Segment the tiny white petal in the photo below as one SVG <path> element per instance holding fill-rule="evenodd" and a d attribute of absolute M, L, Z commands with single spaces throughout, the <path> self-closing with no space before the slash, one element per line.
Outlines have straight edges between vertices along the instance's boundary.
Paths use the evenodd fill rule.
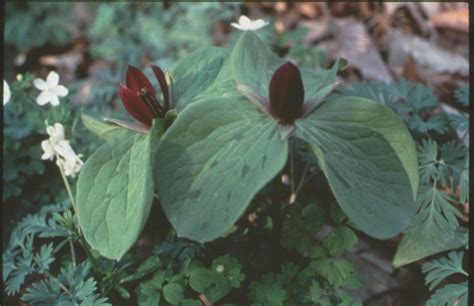
<path fill-rule="evenodd" d="M 4 79 L 3 88 L 3 105 L 7 104 L 9 101 L 11 97 L 11 92 L 8 84 Z"/>
<path fill-rule="evenodd" d="M 235 23 L 231 23 L 231 27 L 232 26 L 237 29 L 243 31 L 247 30 L 239 24 Z"/>
<path fill-rule="evenodd" d="M 38 78 L 33 81 L 33 85 L 39 90 L 43 91 L 48 89 L 48 87 L 47 82 L 42 79 Z"/>
<path fill-rule="evenodd" d="M 59 99 L 57 95 L 53 93 L 50 93 L 50 103 L 52 106 L 56 106 L 60 104 Z"/>
<path fill-rule="evenodd" d="M 64 97 L 68 95 L 68 90 L 65 86 L 61 85 L 58 85 L 52 89 L 55 94 L 59 96 Z"/>
<path fill-rule="evenodd" d="M 252 22 L 247 16 L 243 15 L 241 15 L 239 19 L 239 24 L 241 24 L 243 26 L 247 26 L 251 24 Z"/>
<path fill-rule="evenodd" d="M 49 87 L 51 88 L 58 85 L 59 83 L 59 76 L 55 71 L 51 71 L 48 75 L 46 79 L 46 81 Z"/>
<path fill-rule="evenodd" d="M 39 95 L 36 99 L 37 104 L 42 106 L 43 105 L 47 104 L 51 100 L 51 96 L 52 96 L 49 91 L 44 91 L 39 94 Z"/>
<path fill-rule="evenodd" d="M 43 160 L 50 159 L 52 160 L 54 156 L 55 152 L 53 147 L 50 141 L 49 140 L 45 140 L 41 142 L 41 146 L 44 152 L 42 156 L 41 157 Z"/>

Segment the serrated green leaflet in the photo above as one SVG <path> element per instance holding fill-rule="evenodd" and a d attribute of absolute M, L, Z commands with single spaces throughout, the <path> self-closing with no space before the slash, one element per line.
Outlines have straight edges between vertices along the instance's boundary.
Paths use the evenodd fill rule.
<path fill-rule="evenodd" d="M 119 260 L 136 241 L 148 217 L 152 202 L 154 191 L 152 172 L 152 156 L 162 130 L 161 121 L 157 121 L 151 133 L 145 134 L 138 134 L 127 131 L 123 131 L 118 135 L 101 146 L 85 163 L 78 180 L 76 201 L 79 224 L 88 243 L 104 257 Z"/>
<path fill-rule="evenodd" d="M 87 129 L 95 134 L 99 137 L 105 139 L 109 139 L 116 135 L 117 133 L 118 132 L 122 130 L 122 128 L 116 125 L 109 124 L 102 121 L 96 119 L 84 113 L 81 114 L 81 119 L 84 125 Z"/>
<path fill-rule="evenodd" d="M 220 71 L 228 52 L 224 48 L 211 47 L 194 52 L 187 57 L 176 66 L 170 73 L 172 83 L 171 90 L 172 107 L 176 108 L 180 111 L 187 105 L 198 98 L 198 96 L 202 93 L 214 82 Z"/>
<path fill-rule="evenodd" d="M 311 146 L 338 202 L 344 212 L 356 226 L 369 235 L 381 239 L 387 239 L 401 232 L 409 223 L 415 211 L 414 200 L 418 184 L 418 172 L 415 145 L 407 129 L 393 112 L 374 102 L 366 99 L 353 97 L 341 97 L 326 102 L 306 118 L 296 121 L 296 136 L 308 142 Z"/>
<path fill-rule="evenodd" d="M 244 211 L 256 193 L 281 170 L 287 159 L 288 146 L 286 141 L 280 141 L 276 123 L 254 108 L 249 102 L 240 97 L 229 97 L 193 103 L 184 110 L 166 133 L 158 146 L 156 179 L 157 189 L 164 211 L 179 236 L 203 242 L 212 240 L 224 234 Z"/>

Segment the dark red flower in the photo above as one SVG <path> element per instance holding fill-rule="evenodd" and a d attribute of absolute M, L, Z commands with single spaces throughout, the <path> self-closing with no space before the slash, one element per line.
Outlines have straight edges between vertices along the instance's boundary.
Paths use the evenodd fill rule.
<path fill-rule="evenodd" d="M 273 116 L 282 123 L 287 124 L 294 122 L 294 120 L 298 118 L 303 114 L 304 94 L 304 89 L 300 71 L 295 65 L 290 62 L 287 62 L 281 66 L 274 72 L 269 85 L 269 95 L 270 111 Z"/>
<path fill-rule="evenodd" d="M 137 120 L 151 128 L 153 119 L 159 117 L 164 117 L 169 108 L 169 91 L 164 72 L 157 66 L 153 65 L 151 67 L 158 81 L 163 97 L 163 104 L 162 106 L 156 96 L 156 92 L 153 86 L 146 76 L 137 68 L 130 65 L 127 70 L 125 87 L 122 83 L 119 89 L 119 95 L 127 112 Z"/>

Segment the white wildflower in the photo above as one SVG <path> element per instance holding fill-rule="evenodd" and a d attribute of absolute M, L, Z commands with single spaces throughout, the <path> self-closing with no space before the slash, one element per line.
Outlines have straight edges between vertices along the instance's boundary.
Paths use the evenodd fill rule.
<path fill-rule="evenodd" d="M 64 128 L 62 124 L 56 122 L 53 126 L 49 126 L 46 122 L 47 126 L 46 130 L 49 136 L 49 139 L 42 141 L 41 146 L 44 152 L 41 158 L 44 160 L 48 159 L 52 160 L 56 157 L 56 162 L 59 167 L 63 170 L 65 175 L 74 177 L 80 170 L 84 162 L 81 159 L 82 155 L 80 153 L 79 155 L 75 153 L 68 140 L 65 139 Z"/>
<path fill-rule="evenodd" d="M 3 88 L 3 105 L 7 104 L 9 101 L 11 97 L 11 94 L 10 89 L 8 84 L 4 79 Z"/>
<path fill-rule="evenodd" d="M 250 30 L 254 31 L 264 27 L 265 26 L 269 24 L 269 23 L 261 19 L 251 21 L 247 16 L 242 15 L 239 19 L 239 23 L 230 23 L 232 24 L 230 25 L 239 30 L 245 31 Z"/>
<path fill-rule="evenodd" d="M 37 104 L 42 105 L 49 103 L 53 106 L 59 105 L 59 97 L 64 97 L 68 95 L 68 89 L 64 86 L 59 84 L 59 76 L 55 71 L 51 71 L 45 80 L 38 78 L 33 81 L 34 86 L 39 90 L 42 91 L 36 100 Z"/>

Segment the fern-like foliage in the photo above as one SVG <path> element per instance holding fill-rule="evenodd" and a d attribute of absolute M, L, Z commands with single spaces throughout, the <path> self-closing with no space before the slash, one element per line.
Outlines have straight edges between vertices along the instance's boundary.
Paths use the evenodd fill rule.
<path fill-rule="evenodd" d="M 354 95 L 370 99 L 378 102 L 392 109 L 397 112 L 411 130 L 418 133 L 426 133 L 430 131 L 434 131 L 440 133 L 446 133 L 449 129 L 449 124 L 447 115 L 443 113 L 437 114 L 433 114 L 433 110 L 439 106 L 439 101 L 432 89 L 422 84 L 413 83 L 403 79 L 396 83 L 388 84 L 379 81 L 371 82 L 364 82 L 351 85 L 350 87 L 339 89 L 340 94 L 345 95 Z"/>
<path fill-rule="evenodd" d="M 13 231 L 8 245 L 3 255 L 3 279 L 6 285 L 6 291 L 8 295 L 13 295 L 19 291 L 27 276 L 36 273 L 44 273 L 55 260 L 54 253 L 58 251 L 58 248 L 53 248 L 53 244 L 46 244 L 41 246 L 39 252 L 35 252 L 34 243 L 36 237 L 69 237 L 69 232 L 58 224 L 56 220 L 51 216 L 55 213 L 61 212 L 68 208 L 68 204 L 63 204 L 55 204 L 42 207 L 40 211 L 36 214 L 25 217 L 16 227 Z"/>
<path fill-rule="evenodd" d="M 455 141 L 450 141 L 439 147 L 437 143 L 430 139 L 423 139 L 421 143 L 418 147 L 418 153 L 420 176 L 420 182 L 423 184 L 427 184 L 431 181 L 435 180 L 440 182 L 443 187 L 452 188 L 454 190 L 458 187 L 462 174 L 465 168 L 467 157 L 467 150 L 465 146 Z"/>
<path fill-rule="evenodd" d="M 25 294 L 22 296 L 22 300 L 30 304 L 39 305 L 80 305 L 103 306 L 110 305 L 105 298 L 101 298 L 96 292 L 96 282 L 93 278 L 88 276 L 91 274 L 91 265 L 87 261 L 75 266 L 71 263 L 61 269 L 58 278 L 50 276 L 44 280 L 35 283 L 27 289 Z"/>
<path fill-rule="evenodd" d="M 446 285 L 446 286 L 437 290 L 436 291 L 427 302 L 425 306 L 450 306 L 454 305 L 461 306 L 468 306 L 468 285 L 467 281 L 462 283 L 458 283 Z"/>
<path fill-rule="evenodd" d="M 422 272 L 426 273 L 425 280 L 426 285 L 429 285 L 429 290 L 433 290 L 439 283 L 449 276 L 458 273 L 462 274 L 466 276 L 469 274 L 463 269 L 462 264 L 464 252 L 459 252 L 453 251 L 448 254 L 448 257 L 444 257 L 427 262 L 422 265 Z"/>

